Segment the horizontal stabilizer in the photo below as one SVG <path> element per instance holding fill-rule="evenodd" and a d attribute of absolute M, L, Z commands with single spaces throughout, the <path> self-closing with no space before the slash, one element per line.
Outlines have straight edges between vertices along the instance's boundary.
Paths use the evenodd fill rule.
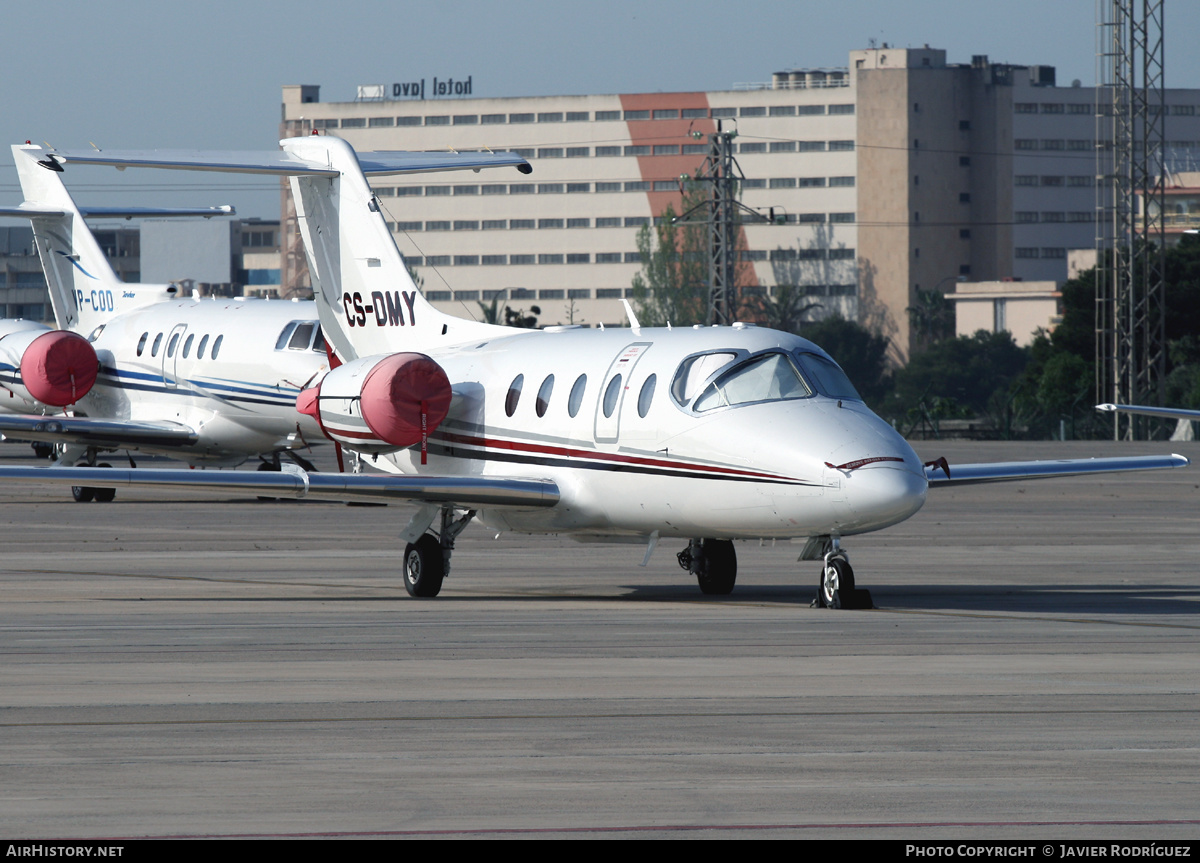
<path fill-rule="evenodd" d="M 115 218 L 127 219 L 149 217 L 153 218 L 196 217 L 211 218 L 215 216 L 232 216 L 237 214 L 235 208 L 229 204 L 216 207 L 184 208 L 129 207 L 78 207 L 79 213 L 86 218 Z M 20 218 L 59 217 L 68 215 L 69 211 L 61 207 L 32 203 L 25 203 L 17 206 L 0 206 L 0 216 Z"/>
<path fill-rule="evenodd" d="M 963 464 L 949 466 L 949 473 L 938 464 L 926 465 L 925 471 L 930 487 L 953 486 L 990 482 L 1030 480 L 1034 479 L 1174 468 L 1186 466 L 1191 462 L 1180 454 L 1157 456 L 1135 456 L 1127 457 Z"/>
<path fill-rule="evenodd" d="M 50 217 L 59 217 L 67 215 L 68 211 L 64 208 L 40 204 L 26 203 L 16 206 L 0 206 L 0 216 L 6 217 L 23 218 Z"/>
<path fill-rule="evenodd" d="M 537 508 L 554 506 L 559 500 L 558 487 L 551 481 L 493 477 L 447 477 L 401 476 L 386 474 L 331 474 L 309 473 L 293 465 L 285 465 L 281 472 L 255 471 L 223 471 L 49 467 L 0 467 L 0 481 L 24 481 L 73 486 L 102 485 L 106 487 L 151 487 L 216 491 L 243 495 L 285 496 L 343 501 L 361 500 L 448 503 L 470 508 L 499 507 Z"/>
<path fill-rule="evenodd" d="M 219 216 L 236 216 L 236 210 L 231 204 L 214 207 L 184 208 L 126 207 L 79 207 L 80 213 L 86 218 L 147 218 L 199 217 L 208 218 Z"/>
<path fill-rule="evenodd" d="M 39 164 L 76 164 L 105 165 L 122 169 L 132 167 L 256 174 L 336 176 L 336 171 L 297 158 L 283 151 L 253 151 L 129 150 L 99 151 L 93 150 L 49 151 Z"/>
<path fill-rule="evenodd" d="M 287 151 L 192 151 L 180 150 L 118 151 L 70 150 L 47 152 L 44 162 L 75 164 L 106 165 L 121 169 L 134 167 L 290 176 L 336 176 L 340 173 L 325 163 L 307 160 Z M 369 176 L 465 170 L 512 166 L 524 173 L 530 173 L 532 169 L 527 160 L 513 152 L 426 152 L 383 151 L 358 153 L 358 160 L 363 173 Z"/>

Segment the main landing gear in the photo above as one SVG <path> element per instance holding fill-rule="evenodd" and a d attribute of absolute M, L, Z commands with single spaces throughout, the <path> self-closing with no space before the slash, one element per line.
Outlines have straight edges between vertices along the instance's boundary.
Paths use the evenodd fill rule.
<path fill-rule="evenodd" d="M 868 590 L 855 588 L 853 568 L 849 564 L 847 555 L 840 545 L 840 537 L 816 537 L 823 552 L 823 564 L 819 580 L 817 595 L 811 603 L 812 607 L 843 609 L 869 609 L 874 607 Z M 814 559 L 816 555 L 809 552 L 814 543 L 811 539 L 800 559 Z"/>
<path fill-rule="evenodd" d="M 707 595 L 729 595 L 735 586 L 737 570 L 736 552 L 732 541 L 706 538 L 690 540 L 688 547 L 677 554 L 677 559 L 681 567 L 696 576 L 701 592 Z"/>
<path fill-rule="evenodd" d="M 80 503 L 87 503 L 93 501 L 105 503 L 115 500 L 116 488 L 104 488 L 84 486 L 72 486 L 72 496 L 74 501 Z M 78 462 L 77 467 L 112 468 L 110 463 L 96 463 L 96 449 L 88 448 L 85 460 Z"/>
<path fill-rule="evenodd" d="M 451 556 L 456 538 L 473 518 L 476 510 L 457 510 L 451 506 L 440 507 L 441 525 L 437 535 L 427 532 L 422 533 L 414 542 L 407 543 L 404 556 L 404 579 L 406 589 L 410 596 L 421 598 L 431 598 L 438 595 L 445 577 L 449 574 Z M 436 514 L 432 514 L 425 528 L 427 531 Z M 420 512 L 414 518 L 414 524 L 421 516 Z"/>

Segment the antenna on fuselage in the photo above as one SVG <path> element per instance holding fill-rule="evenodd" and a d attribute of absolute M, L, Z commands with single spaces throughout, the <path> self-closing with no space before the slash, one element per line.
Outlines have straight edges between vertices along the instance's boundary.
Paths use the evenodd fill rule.
<path fill-rule="evenodd" d="M 630 325 L 632 331 L 635 336 L 640 336 L 640 324 L 627 298 L 622 298 L 621 301 L 623 303 Z"/>

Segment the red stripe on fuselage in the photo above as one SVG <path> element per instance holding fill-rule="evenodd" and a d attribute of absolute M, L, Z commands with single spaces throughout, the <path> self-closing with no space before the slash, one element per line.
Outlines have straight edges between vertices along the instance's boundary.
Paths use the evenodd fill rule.
<path fill-rule="evenodd" d="M 703 465 L 679 461 L 561 447 L 492 438 L 485 438 L 439 431 L 430 438 L 451 442 L 491 448 L 605 462 L 703 472 L 751 478 L 798 481 L 793 478 L 780 475 L 726 467 Z"/>

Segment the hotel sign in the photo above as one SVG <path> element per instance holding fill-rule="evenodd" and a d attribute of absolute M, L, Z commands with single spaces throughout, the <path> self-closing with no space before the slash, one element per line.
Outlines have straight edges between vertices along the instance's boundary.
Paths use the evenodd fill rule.
<path fill-rule="evenodd" d="M 426 78 L 407 82 L 393 83 L 391 95 L 393 99 L 421 99 L 454 96 L 472 96 L 472 76 L 468 76 L 464 79 L 456 79 L 452 78 L 442 79 L 433 77 L 427 91 Z"/>

